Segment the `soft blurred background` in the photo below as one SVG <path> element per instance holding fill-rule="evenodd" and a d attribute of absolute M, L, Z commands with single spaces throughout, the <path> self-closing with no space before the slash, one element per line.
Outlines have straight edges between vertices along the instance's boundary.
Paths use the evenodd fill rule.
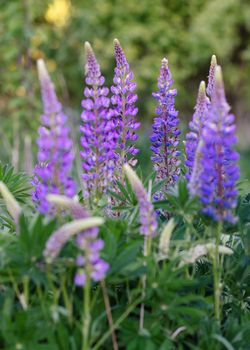
<path fill-rule="evenodd" d="M 2 161 L 12 162 L 17 169 L 31 172 L 35 158 L 36 149 L 35 138 L 40 116 L 42 109 L 36 69 L 36 59 L 44 58 L 57 88 L 57 92 L 69 117 L 77 143 L 83 85 L 84 59 L 83 44 L 87 39 L 92 44 L 105 76 L 107 84 L 111 84 L 114 66 L 113 49 L 113 39 L 117 37 L 124 48 L 138 84 L 139 104 L 139 118 L 143 125 L 140 139 L 141 157 L 148 161 L 150 154 L 147 138 L 154 113 L 155 103 L 150 94 L 156 89 L 156 81 L 161 60 L 165 55 L 168 59 L 178 92 L 176 104 L 182 123 L 183 134 L 192 115 L 199 82 L 207 78 L 211 55 L 215 53 L 223 69 L 228 100 L 237 119 L 241 159 L 242 179 L 250 176 L 250 0 L 70 0 L 0 0 L 0 112 L 1 122 L 0 135 L 1 139 L 0 156 Z"/>

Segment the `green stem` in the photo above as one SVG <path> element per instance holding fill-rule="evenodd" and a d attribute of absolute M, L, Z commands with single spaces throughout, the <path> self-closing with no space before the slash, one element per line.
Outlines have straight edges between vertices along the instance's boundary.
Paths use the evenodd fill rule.
<path fill-rule="evenodd" d="M 48 309 L 47 309 L 45 304 L 44 301 L 43 294 L 40 284 L 37 284 L 36 287 L 37 293 L 39 300 L 39 301 L 41 305 L 42 310 L 44 315 L 47 317 L 48 313 Z"/>
<path fill-rule="evenodd" d="M 110 304 L 109 298 L 105 282 L 105 280 L 101 280 L 101 282 L 100 283 L 102 288 L 104 301 L 105 305 L 106 313 L 109 325 L 111 331 L 111 335 L 113 346 L 113 350 L 119 350 L 118 344 L 115 331 L 113 328 L 113 321 Z"/>
<path fill-rule="evenodd" d="M 68 313 L 68 317 L 69 323 L 71 326 L 73 322 L 72 311 L 72 304 L 67 292 L 67 288 L 65 278 L 63 275 L 61 278 L 61 288 L 64 301 L 64 303 Z"/>
<path fill-rule="evenodd" d="M 82 332 L 83 339 L 82 344 L 82 350 L 89 350 L 89 332 L 91 316 L 90 313 L 90 292 L 91 282 L 89 276 L 87 276 L 86 279 L 86 281 L 83 292 L 83 298 L 84 310 L 82 324 L 83 327 Z"/>
<path fill-rule="evenodd" d="M 150 255 L 151 253 L 152 240 L 152 236 L 150 235 L 146 235 L 144 238 L 144 257 L 146 257 Z M 145 307 L 143 302 L 141 305 L 140 311 L 140 315 L 139 326 L 140 331 L 143 331 L 144 327 L 144 316 L 145 310 L 144 312 Z M 142 300 L 145 298 L 146 292 L 145 293 L 146 289 L 147 277 L 145 273 L 141 278 L 142 292 Z"/>
<path fill-rule="evenodd" d="M 23 286 L 24 294 L 25 302 L 28 308 L 29 298 L 29 276 L 24 276 L 23 281 Z"/>
<path fill-rule="evenodd" d="M 23 309 L 23 310 L 27 310 L 27 306 L 25 298 L 24 298 L 22 293 L 19 291 L 18 284 L 16 283 L 14 278 L 10 269 L 7 269 L 10 279 L 11 282 L 13 286 L 13 288 L 18 299 Z"/>
<path fill-rule="evenodd" d="M 60 290 L 59 290 L 54 286 L 53 277 L 51 270 L 51 265 L 48 265 L 47 268 L 47 273 L 48 283 L 51 290 L 52 291 L 53 301 L 54 306 L 58 305 L 58 301 L 60 294 Z"/>
<path fill-rule="evenodd" d="M 113 325 L 101 338 L 98 342 L 92 349 L 93 350 L 98 350 L 100 347 L 109 336 L 110 336 L 111 332 L 118 328 L 119 326 L 133 310 L 139 303 L 140 303 L 141 299 L 140 297 L 139 299 L 135 300 L 127 309 L 117 320 Z"/>
<path fill-rule="evenodd" d="M 220 264 L 219 249 L 221 233 L 221 229 L 222 225 L 220 221 L 217 225 L 216 230 L 216 243 L 215 252 L 213 256 L 213 268 L 214 288 L 214 307 L 215 317 L 218 323 L 220 323 L 220 314 L 221 312 L 220 307 L 221 309 L 220 302 L 221 293 L 220 280 Z"/>
<path fill-rule="evenodd" d="M 149 256 L 151 253 L 152 241 L 152 237 L 151 235 L 147 237 L 147 241 L 146 243 L 147 247 L 146 248 L 146 255 L 144 256 Z"/>

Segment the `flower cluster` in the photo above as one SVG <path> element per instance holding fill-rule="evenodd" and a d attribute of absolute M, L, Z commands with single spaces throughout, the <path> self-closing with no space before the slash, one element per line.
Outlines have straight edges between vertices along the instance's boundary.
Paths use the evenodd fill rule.
<path fill-rule="evenodd" d="M 189 124 L 190 132 L 187 133 L 186 138 L 185 146 L 186 150 L 186 158 L 187 158 L 185 163 L 188 169 L 186 176 L 189 181 L 192 173 L 193 177 L 190 185 L 192 189 L 192 187 L 195 183 L 198 176 L 198 172 L 199 162 L 195 159 L 200 157 L 200 153 L 197 149 L 199 142 L 200 144 L 202 131 L 206 121 L 208 109 L 210 108 L 210 98 L 212 97 L 215 83 L 215 72 L 217 64 L 217 60 L 215 55 L 212 55 L 211 62 L 209 72 L 207 90 L 204 80 L 200 83 L 195 110 L 192 120 Z M 195 172 L 192 170 L 196 164 Z M 194 173 L 196 174 L 194 177 Z"/>
<path fill-rule="evenodd" d="M 140 125 L 136 118 L 138 110 L 135 104 L 137 97 L 134 91 L 137 85 L 133 82 L 133 75 L 119 41 L 115 38 L 114 45 L 116 64 L 111 100 L 109 96 L 109 88 L 104 85 L 105 81 L 93 51 L 89 43 L 85 43 L 86 61 L 86 86 L 82 103 L 81 150 L 84 190 L 83 196 L 90 199 L 90 204 L 96 203 L 111 186 L 116 186 L 116 182 L 124 168 L 137 196 L 140 208 L 141 233 L 145 235 L 154 235 L 156 231 L 156 220 L 153 208 L 140 181 L 127 164 L 133 165 L 137 162 L 134 158 L 138 151 L 134 144 L 138 136 L 136 132 Z M 226 101 L 220 67 L 218 67 L 216 57 L 212 55 L 207 88 L 203 80 L 200 85 L 195 110 L 186 139 L 186 159 L 188 186 L 191 195 L 199 195 L 204 205 L 204 213 L 211 215 L 216 220 L 233 220 L 231 209 L 234 207 L 236 198 L 235 182 L 238 178 L 239 172 L 236 163 L 238 155 L 231 147 L 236 142 L 234 120 Z M 47 199 L 47 193 L 62 194 L 72 198 L 76 193 L 75 182 L 68 175 L 71 169 L 73 160 L 72 143 L 67 125 L 67 118 L 64 114 L 43 61 L 38 60 L 38 69 L 41 86 L 44 109 L 44 113 L 41 118 L 43 124 L 39 129 L 39 137 L 37 142 L 39 147 L 38 157 L 39 163 L 35 168 L 33 199 L 38 203 L 39 209 L 42 213 L 52 212 L 53 206 Z M 161 63 L 157 92 L 152 95 L 157 101 L 156 116 L 153 121 L 151 139 L 152 159 L 156 173 L 156 182 L 164 181 L 164 187 L 154 195 L 156 200 L 163 198 L 164 192 L 177 181 L 180 173 L 180 152 L 178 148 L 180 135 L 178 113 L 175 108 L 176 89 L 172 89 L 173 81 L 167 60 L 165 57 Z M 93 229 L 77 236 L 77 242 L 84 255 L 79 257 L 77 261 L 79 268 L 85 265 L 86 259 L 93 264 L 102 246 L 101 241 L 97 239 L 98 229 Z M 91 274 L 95 274 L 93 268 Z M 113 198 L 107 199 L 112 202 Z"/>
<path fill-rule="evenodd" d="M 103 279 L 105 275 L 108 270 L 109 266 L 107 262 L 100 258 L 100 250 L 103 248 L 104 244 L 103 240 L 97 239 L 98 233 L 98 228 L 93 228 L 79 234 L 76 239 L 77 245 L 81 253 L 77 256 L 76 260 L 76 264 L 78 268 L 76 275 L 74 280 L 76 285 L 80 286 L 84 285 L 87 275 L 94 281 L 99 281 Z"/>
<path fill-rule="evenodd" d="M 148 197 L 148 195 L 140 180 L 136 174 L 128 164 L 124 164 L 124 170 L 133 189 L 137 198 L 139 206 L 140 218 L 141 227 L 140 230 L 141 234 L 146 236 L 150 236 L 152 237 L 156 235 L 157 225 L 157 221 L 153 206 Z"/>
<path fill-rule="evenodd" d="M 98 227 L 93 227 L 78 234 L 76 241 L 77 246 L 80 252 L 76 259 L 76 263 L 78 270 L 75 276 L 74 281 L 76 285 L 81 286 L 85 284 L 86 277 L 88 276 L 95 281 L 99 281 L 103 279 L 109 267 L 108 263 L 102 259 L 101 260 L 100 253 L 101 249 L 104 247 L 104 243 L 102 239 L 98 239 L 99 230 Z M 90 214 L 78 203 L 74 203 L 71 210 L 72 214 L 75 219 L 84 218 L 89 218 Z"/>
<path fill-rule="evenodd" d="M 196 194 L 200 197 L 204 207 L 203 212 L 217 221 L 225 220 L 233 222 L 234 218 L 232 214 L 232 208 L 236 206 L 237 192 L 235 184 L 239 177 L 239 169 L 236 163 L 238 158 L 238 153 L 231 148 L 236 141 L 235 132 L 236 128 L 234 124 L 234 117 L 230 112 L 230 108 L 226 100 L 225 95 L 222 74 L 220 66 L 217 66 L 215 72 L 214 86 L 211 98 L 211 104 L 208 110 L 205 124 L 201 136 L 202 144 L 201 148 L 200 165 L 201 170 Z"/>
<path fill-rule="evenodd" d="M 190 132 L 187 133 L 185 145 L 186 149 L 186 157 L 187 159 L 185 164 L 188 168 L 187 179 L 190 179 L 190 175 L 192 171 L 194 166 L 197 148 L 201 137 L 202 130 L 206 120 L 209 102 L 209 101 L 206 95 L 206 88 L 205 83 L 203 80 L 200 84 L 195 111 L 192 120 L 189 124 Z"/>
<path fill-rule="evenodd" d="M 154 154 L 151 158 L 154 163 L 154 168 L 157 173 L 157 181 L 166 180 L 165 190 L 177 180 L 180 171 L 178 158 L 180 154 L 177 148 L 179 141 L 180 130 L 178 128 L 179 119 L 178 118 L 178 113 L 175 109 L 174 104 L 174 100 L 177 93 L 176 89 L 170 89 L 173 83 L 172 77 L 168 65 L 168 60 L 164 58 L 161 65 L 159 78 L 158 79 L 158 92 L 153 93 L 153 97 L 158 101 L 158 105 L 156 111 L 157 116 L 154 120 L 152 126 L 153 132 L 150 138 L 152 144 L 151 149 Z M 161 192 L 159 196 L 161 196 Z"/>
<path fill-rule="evenodd" d="M 140 127 L 140 123 L 135 119 L 138 109 L 135 105 L 138 96 L 134 92 L 136 84 L 133 80 L 134 76 L 132 71 L 131 71 L 125 55 L 119 41 L 115 38 L 114 45 L 116 64 L 115 75 L 113 80 L 114 84 L 111 88 L 112 95 L 111 101 L 113 105 L 114 117 L 118 138 L 117 152 L 118 156 L 118 171 L 121 171 L 123 164 L 129 161 L 129 155 L 133 157 L 138 153 L 138 150 L 133 143 L 133 142 L 137 140 L 138 136 L 135 131 Z M 130 164 L 134 163 L 131 159 Z"/>
<path fill-rule="evenodd" d="M 33 184 L 35 187 L 33 194 L 33 199 L 38 205 L 39 210 L 43 213 L 47 213 L 51 210 L 51 206 L 46 199 L 46 194 L 51 193 L 64 194 L 70 197 L 74 196 L 76 191 L 76 187 L 72 178 L 68 175 L 71 170 L 74 157 L 72 141 L 69 136 L 70 130 L 67 124 L 67 117 L 62 111 L 61 105 L 57 98 L 54 87 L 45 66 L 44 62 L 41 58 L 38 62 L 38 71 L 41 87 L 44 113 L 41 117 L 41 126 L 38 131 L 39 135 L 37 142 L 39 147 L 38 156 L 38 163 L 34 170 L 34 175 Z"/>
<path fill-rule="evenodd" d="M 87 59 L 86 68 L 86 82 L 87 86 L 84 91 L 85 98 L 82 102 L 83 111 L 81 116 L 83 123 L 80 128 L 81 134 L 81 141 L 82 149 L 80 153 L 83 160 L 82 166 L 83 170 L 82 179 L 83 177 L 85 188 L 85 197 L 90 197 L 91 193 L 97 198 L 106 191 L 109 184 L 112 179 L 114 167 L 114 162 L 116 158 L 115 150 L 117 142 L 117 134 L 115 130 L 115 123 L 113 119 L 113 112 L 110 107 L 109 89 L 104 86 L 105 79 L 101 74 L 100 67 L 96 59 L 93 51 L 89 43 L 85 43 L 86 59 Z"/>
<path fill-rule="evenodd" d="M 52 262 L 59 254 L 62 248 L 67 241 L 70 240 L 73 235 L 76 235 L 76 244 L 79 251 L 79 254 L 76 259 L 77 271 L 75 275 L 74 281 L 77 286 L 84 286 L 87 276 L 96 282 L 104 278 L 109 266 L 100 256 L 100 251 L 104 245 L 103 240 L 97 238 L 99 233 L 98 226 L 104 222 L 101 218 L 91 218 L 88 212 L 80 203 L 61 196 L 49 195 L 48 200 L 53 204 L 65 209 L 69 209 L 71 214 L 75 220 L 70 223 L 64 225 L 52 234 L 46 244 L 44 255 L 48 262 Z"/>
<path fill-rule="evenodd" d="M 211 98 L 213 94 L 215 82 L 215 73 L 217 65 L 217 59 L 215 55 L 213 55 L 211 59 L 210 68 L 209 70 L 208 83 L 206 91 L 208 96 Z"/>
<path fill-rule="evenodd" d="M 87 230 L 103 223 L 103 218 L 92 218 L 88 217 L 84 219 L 80 218 L 66 224 L 61 227 L 51 235 L 46 243 L 46 246 L 44 252 L 45 257 L 48 262 L 52 262 L 60 253 L 62 249 L 65 244 L 70 238 L 78 233 L 83 230 Z"/>

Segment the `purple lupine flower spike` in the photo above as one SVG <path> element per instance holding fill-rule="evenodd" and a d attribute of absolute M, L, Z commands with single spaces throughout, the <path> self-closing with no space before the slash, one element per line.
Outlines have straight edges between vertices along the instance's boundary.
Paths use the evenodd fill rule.
<path fill-rule="evenodd" d="M 109 266 L 107 262 L 100 257 L 100 252 L 104 246 L 104 242 L 98 236 L 99 231 L 98 226 L 103 223 L 103 218 L 91 218 L 89 213 L 78 201 L 61 196 L 49 195 L 48 200 L 62 209 L 68 209 L 74 219 L 74 221 L 63 226 L 58 230 L 52 234 L 46 244 L 44 255 L 49 263 L 58 256 L 63 246 L 73 235 L 77 234 L 76 239 L 76 243 L 79 253 L 76 259 L 76 263 L 77 271 L 74 280 L 75 285 L 80 286 L 84 285 L 87 277 L 95 281 L 98 281 L 104 278 Z"/>
<path fill-rule="evenodd" d="M 198 144 L 200 140 L 201 135 L 207 116 L 209 101 L 206 95 L 206 88 L 205 83 L 206 82 L 202 81 L 199 88 L 195 110 L 192 120 L 189 124 L 190 132 L 187 133 L 185 146 L 186 150 L 186 158 L 187 158 L 185 163 L 188 168 L 187 179 L 190 179 L 190 175 L 192 171 L 194 165 Z"/>
<path fill-rule="evenodd" d="M 168 60 L 164 58 L 161 65 L 159 78 L 158 79 L 158 92 L 153 93 L 153 97 L 158 101 L 156 112 L 157 116 L 154 120 L 152 126 L 153 132 L 150 138 L 152 144 L 151 149 L 154 154 L 151 158 L 154 163 L 154 168 L 157 173 L 156 180 L 160 181 L 162 180 L 166 180 L 164 191 L 177 180 L 180 172 L 179 165 L 180 163 L 178 159 L 180 153 L 177 148 L 179 143 L 180 130 L 178 128 L 179 121 L 178 117 L 178 113 L 175 109 L 174 104 L 174 100 L 177 93 L 176 89 L 170 89 L 173 83 L 172 77 L 168 65 Z M 155 199 L 160 199 L 162 196 L 162 191 L 155 195 Z"/>
<path fill-rule="evenodd" d="M 130 68 L 123 50 L 118 40 L 114 39 L 114 46 L 115 56 L 116 62 L 115 75 L 113 80 L 114 84 L 111 88 L 112 95 L 111 101 L 114 107 L 114 116 L 116 124 L 116 128 L 118 137 L 118 146 L 117 150 L 118 164 L 117 171 L 121 171 L 124 163 L 128 162 L 132 165 L 136 164 L 136 160 L 132 158 L 138 153 L 138 150 L 134 144 L 138 137 L 136 130 L 140 127 L 140 123 L 136 119 L 136 115 L 139 109 L 134 105 L 137 100 L 137 96 L 134 92 L 137 83 L 133 82 L 134 76 Z"/>
<path fill-rule="evenodd" d="M 38 131 L 39 135 L 37 142 L 39 148 L 38 155 L 38 163 L 34 170 L 34 176 L 33 183 L 35 189 L 32 195 L 34 200 L 38 205 L 39 211 L 43 213 L 47 213 L 51 211 L 51 206 L 46 199 L 48 193 L 64 194 L 72 198 L 76 192 L 76 184 L 69 175 L 72 168 L 72 162 L 74 158 L 73 147 L 73 143 L 69 136 L 70 130 L 67 124 L 67 117 L 62 111 L 61 105 L 57 98 L 54 86 L 47 71 L 44 61 L 40 58 L 37 63 L 41 89 L 44 113 L 41 117 L 41 125 Z"/>
<path fill-rule="evenodd" d="M 88 231 L 94 228 L 95 230 L 98 225 L 102 225 L 105 221 L 99 217 L 94 217 L 90 218 L 78 219 L 73 221 L 65 224 L 58 229 L 54 232 L 52 234 L 47 241 L 43 254 L 47 261 L 51 263 L 60 253 L 62 249 L 66 242 L 70 240 L 71 237 L 75 235 L 84 230 Z"/>
<path fill-rule="evenodd" d="M 196 147 L 196 150 L 194 155 L 194 159 L 192 163 L 192 168 L 190 168 L 190 175 L 189 172 L 186 176 L 188 180 L 188 188 L 191 195 L 192 196 L 196 196 L 199 188 L 199 185 L 200 177 L 202 169 L 201 164 L 202 154 L 203 140 L 200 140 Z"/>
<path fill-rule="evenodd" d="M 100 68 L 90 44 L 86 41 L 85 45 L 86 59 L 86 82 L 87 86 L 84 90 L 85 99 L 82 102 L 83 111 L 81 116 L 83 123 L 80 128 L 81 134 L 81 139 L 82 151 L 80 152 L 83 162 L 82 166 L 83 170 L 83 177 L 85 188 L 85 197 L 90 197 L 91 193 L 96 198 L 103 194 L 107 189 L 111 180 L 113 175 L 115 155 L 116 141 L 117 137 L 114 124 L 112 110 L 109 108 L 110 104 L 110 100 L 108 97 L 109 89 L 104 86 L 105 79 L 101 74 Z"/>
<path fill-rule="evenodd" d="M 213 94 L 213 92 L 215 81 L 215 73 L 217 64 L 217 60 L 215 55 L 213 55 L 211 59 L 211 62 L 209 71 L 208 82 L 207 89 L 206 91 L 208 96 L 211 98 Z"/>
<path fill-rule="evenodd" d="M 124 170 L 133 189 L 137 198 L 139 206 L 140 220 L 141 226 L 140 231 L 142 235 L 154 237 L 156 235 L 157 227 L 157 223 L 156 214 L 154 210 L 153 206 L 148 197 L 148 195 L 142 183 L 136 174 L 131 167 L 127 164 L 124 165 Z"/>
<path fill-rule="evenodd" d="M 98 238 L 99 230 L 97 227 L 94 227 L 79 233 L 76 239 L 76 243 L 81 253 L 76 257 L 76 263 L 78 270 L 75 276 L 74 280 L 76 285 L 81 286 L 85 284 L 86 277 L 87 275 L 95 281 L 98 281 L 104 278 L 107 271 L 110 265 L 100 257 L 100 252 L 104 245 L 104 241 Z M 90 218 L 90 215 L 86 209 L 79 203 L 72 203 L 70 208 L 72 215 L 75 219 Z"/>
<path fill-rule="evenodd" d="M 230 108 L 226 100 L 225 95 L 221 67 L 217 66 L 215 72 L 214 88 L 208 113 L 208 117 L 203 129 L 201 139 L 203 143 L 201 150 L 201 171 L 196 194 L 199 196 L 204 207 L 203 212 L 217 221 L 225 220 L 233 223 L 235 219 L 232 213 L 232 209 L 236 206 L 237 196 L 236 182 L 239 178 L 239 169 L 237 163 L 239 155 L 232 147 L 238 141 L 235 134 L 236 128 L 234 121 L 235 117 L 230 112 Z"/>

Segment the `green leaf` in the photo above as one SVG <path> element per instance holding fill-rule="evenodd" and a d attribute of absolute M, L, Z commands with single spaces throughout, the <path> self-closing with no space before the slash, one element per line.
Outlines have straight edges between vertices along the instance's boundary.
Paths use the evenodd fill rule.
<path fill-rule="evenodd" d="M 217 340 L 222 344 L 224 345 L 227 350 L 235 350 L 235 349 L 232 345 L 227 339 L 222 336 L 218 334 L 214 334 L 216 335 L 212 335 L 213 338 Z"/>
<path fill-rule="evenodd" d="M 139 242 L 135 242 L 137 243 L 134 243 L 125 248 L 124 249 L 112 262 L 112 263 L 111 267 L 109 271 L 109 275 L 111 275 L 120 272 L 127 266 L 135 260 L 141 245 L 141 243 Z"/>

